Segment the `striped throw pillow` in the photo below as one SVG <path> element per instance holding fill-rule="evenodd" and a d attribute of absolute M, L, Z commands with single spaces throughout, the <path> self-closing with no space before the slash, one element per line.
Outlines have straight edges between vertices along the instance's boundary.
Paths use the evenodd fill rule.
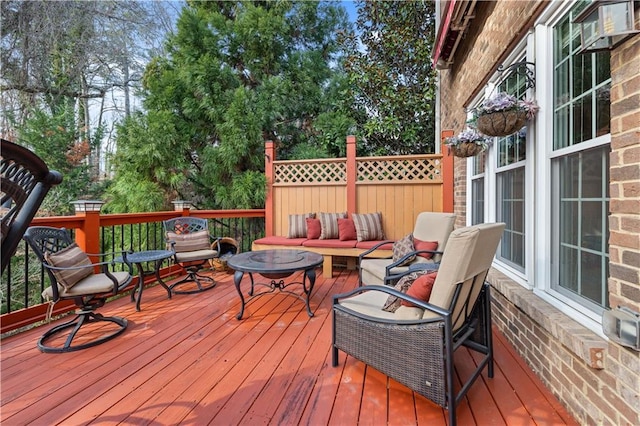
<path fill-rule="evenodd" d="M 319 213 L 319 217 L 321 225 L 321 232 L 320 239 L 339 239 L 339 232 L 338 219 L 343 219 L 347 216 L 346 212 L 338 213 L 323 213 Z"/>
<path fill-rule="evenodd" d="M 288 231 L 287 238 L 307 238 L 307 229 L 306 218 L 315 218 L 315 213 L 307 213 L 305 214 L 289 214 L 289 226 Z"/>
<path fill-rule="evenodd" d="M 63 286 L 65 290 L 69 290 L 81 280 L 93 274 L 93 268 L 90 260 L 85 252 L 79 248 L 76 243 L 72 243 L 71 245 L 55 253 L 46 252 L 44 256 L 46 261 L 50 266 L 62 268 L 85 266 L 85 268 L 72 269 L 66 270 L 51 270 L 58 283 Z"/>
<path fill-rule="evenodd" d="M 354 213 L 352 217 L 354 221 L 358 241 L 384 240 L 385 237 L 382 225 L 382 216 L 381 212 L 376 212 L 377 213 L 359 214 Z"/>
<path fill-rule="evenodd" d="M 201 250 L 207 250 L 211 248 L 211 244 L 208 231 L 206 230 L 202 230 L 196 232 L 184 234 L 178 234 L 171 232 L 167 232 L 167 237 L 169 241 L 175 241 L 173 248 L 176 252 L 185 252 Z M 172 248 L 170 243 L 167 243 L 168 249 Z"/>

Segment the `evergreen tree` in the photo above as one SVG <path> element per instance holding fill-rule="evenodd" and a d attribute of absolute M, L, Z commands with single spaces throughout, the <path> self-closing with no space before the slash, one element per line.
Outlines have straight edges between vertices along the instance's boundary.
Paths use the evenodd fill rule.
<path fill-rule="evenodd" d="M 358 17 L 356 24 L 358 36 L 347 36 L 344 41 L 349 53 L 344 65 L 350 76 L 350 87 L 355 95 L 358 124 L 365 136 L 364 145 L 360 149 L 370 154 L 384 155 L 434 152 L 435 128 L 436 75 L 431 66 L 431 55 L 435 31 L 435 5 L 434 1 L 418 0 L 394 1 L 368 0 L 357 2 Z"/>
<path fill-rule="evenodd" d="M 344 97 L 347 80 L 340 71 L 341 47 L 337 42 L 338 32 L 349 31 L 345 10 L 334 2 L 261 1 L 189 2 L 177 21 L 177 31 L 167 42 L 168 56 L 154 58 L 147 68 L 143 80 L 146 112 L 130 118 L 119 128 L 116 184 L 110 192 L 113 209 L 158 209 L 168 206 L 171 199 L 190 199 L 198 208 L 256 208 L 264 206 L 265 189 L 264 166 L 264 142 L 271 139 L 278 143 L 279 158 L 344 155 L 345 138 L 354 123 L 348 112 L 349 100 Z"/>

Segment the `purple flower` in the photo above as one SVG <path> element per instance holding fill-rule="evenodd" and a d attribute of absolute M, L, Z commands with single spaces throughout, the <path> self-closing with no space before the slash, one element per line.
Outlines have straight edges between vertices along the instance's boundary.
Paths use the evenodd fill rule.
<path fill-rule="evenodd" d="M 445 143 L 450 146 L 457 145 L 464 142 L 470 142 L 487 147 L 487 142 L 486 137 L 475 129 L 471 128 L 468 128 L 453 137 L 447 138 Z"/>

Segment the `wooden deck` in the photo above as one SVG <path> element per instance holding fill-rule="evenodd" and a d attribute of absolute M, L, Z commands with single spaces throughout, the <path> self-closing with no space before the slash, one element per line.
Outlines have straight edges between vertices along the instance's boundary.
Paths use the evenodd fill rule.
<path fill-rule="evenodd" d="M 36 347 L 36 341 L 43 331 L 41 327 L 6 338 L 1 343 L 1 391 L 0 422 L 4 425 L 156 424 L 221 425 L 294 425 L 298 424 L 317 425 L 446 425 L 446 411 L 353 358 L 341 354 L 339 367 L 331 367 L 331 295 L 355 287 L 358 274 L 346 270 L 330 280 L 319 276 L 312 300 L 313 318 L 308 317 L 303 304 L 296 298 L 277 293 L 256 298 L 247 305 L 244 319 L 238 322 L 239 299 L 232 281 L 232 275 L 216 273 L 219 283 L 213 290 L 193 295 L 175 295 L 170 301 L 160 286 L 145 288 L 141 313 L 136 311 L 128 296 L 109 303 L 100 310 L 103 314 L 124 316 L 130 321 L 125 333 L 100 346 L 68 354 L 42 354 Z M 495 332 L 496 375 L 492 380 L 484 376 L 474 384 L 458 411 L 458 424 L 556 425 L 577 424 L 526 366 L 500 334 Z M 464 375 L 473 358 L 463 347 L 456 355 L 457 375 Z"/>

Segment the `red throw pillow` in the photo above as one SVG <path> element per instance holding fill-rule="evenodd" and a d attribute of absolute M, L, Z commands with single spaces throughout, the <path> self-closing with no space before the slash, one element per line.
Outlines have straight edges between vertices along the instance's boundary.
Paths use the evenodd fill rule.
<path fill-rule="evenodd" d="M 421 276 L 414 280 L 414 281 L 408 289 L 406 294 L 424 302 L 428 302 L 430 298 L 433 286 L 437 275 L 437 271 L 435 271 Z M 402 300 L 401 304 L 404 306 L 416 306 L 408 301 Z"/>
<path fill-rule="evenodd" d="M 319 219 L 311 218 L 306 218 L 307 232 L 307 238 L 310 239 L 319 239 L 321 234 L 321 223 Z"/>
<path fill-rule="evenodd" d="M 339 241 L 355 240 L 357 239 L 356 228 L 353 219 L 348 218 L 346 219 L 338 219 L 339 237 Z"/>
<path fill-rule="evenodd" d="M 418 239 L 414 237 L 413 239 L 415 251 L 424 250 L 429 250 L 436 251 L 439 245 L 437 241 L 423 241 Z M 433 257 L 433 253 L 419 253 L 418 255 L 427 259 L 431 259 Z"/>

